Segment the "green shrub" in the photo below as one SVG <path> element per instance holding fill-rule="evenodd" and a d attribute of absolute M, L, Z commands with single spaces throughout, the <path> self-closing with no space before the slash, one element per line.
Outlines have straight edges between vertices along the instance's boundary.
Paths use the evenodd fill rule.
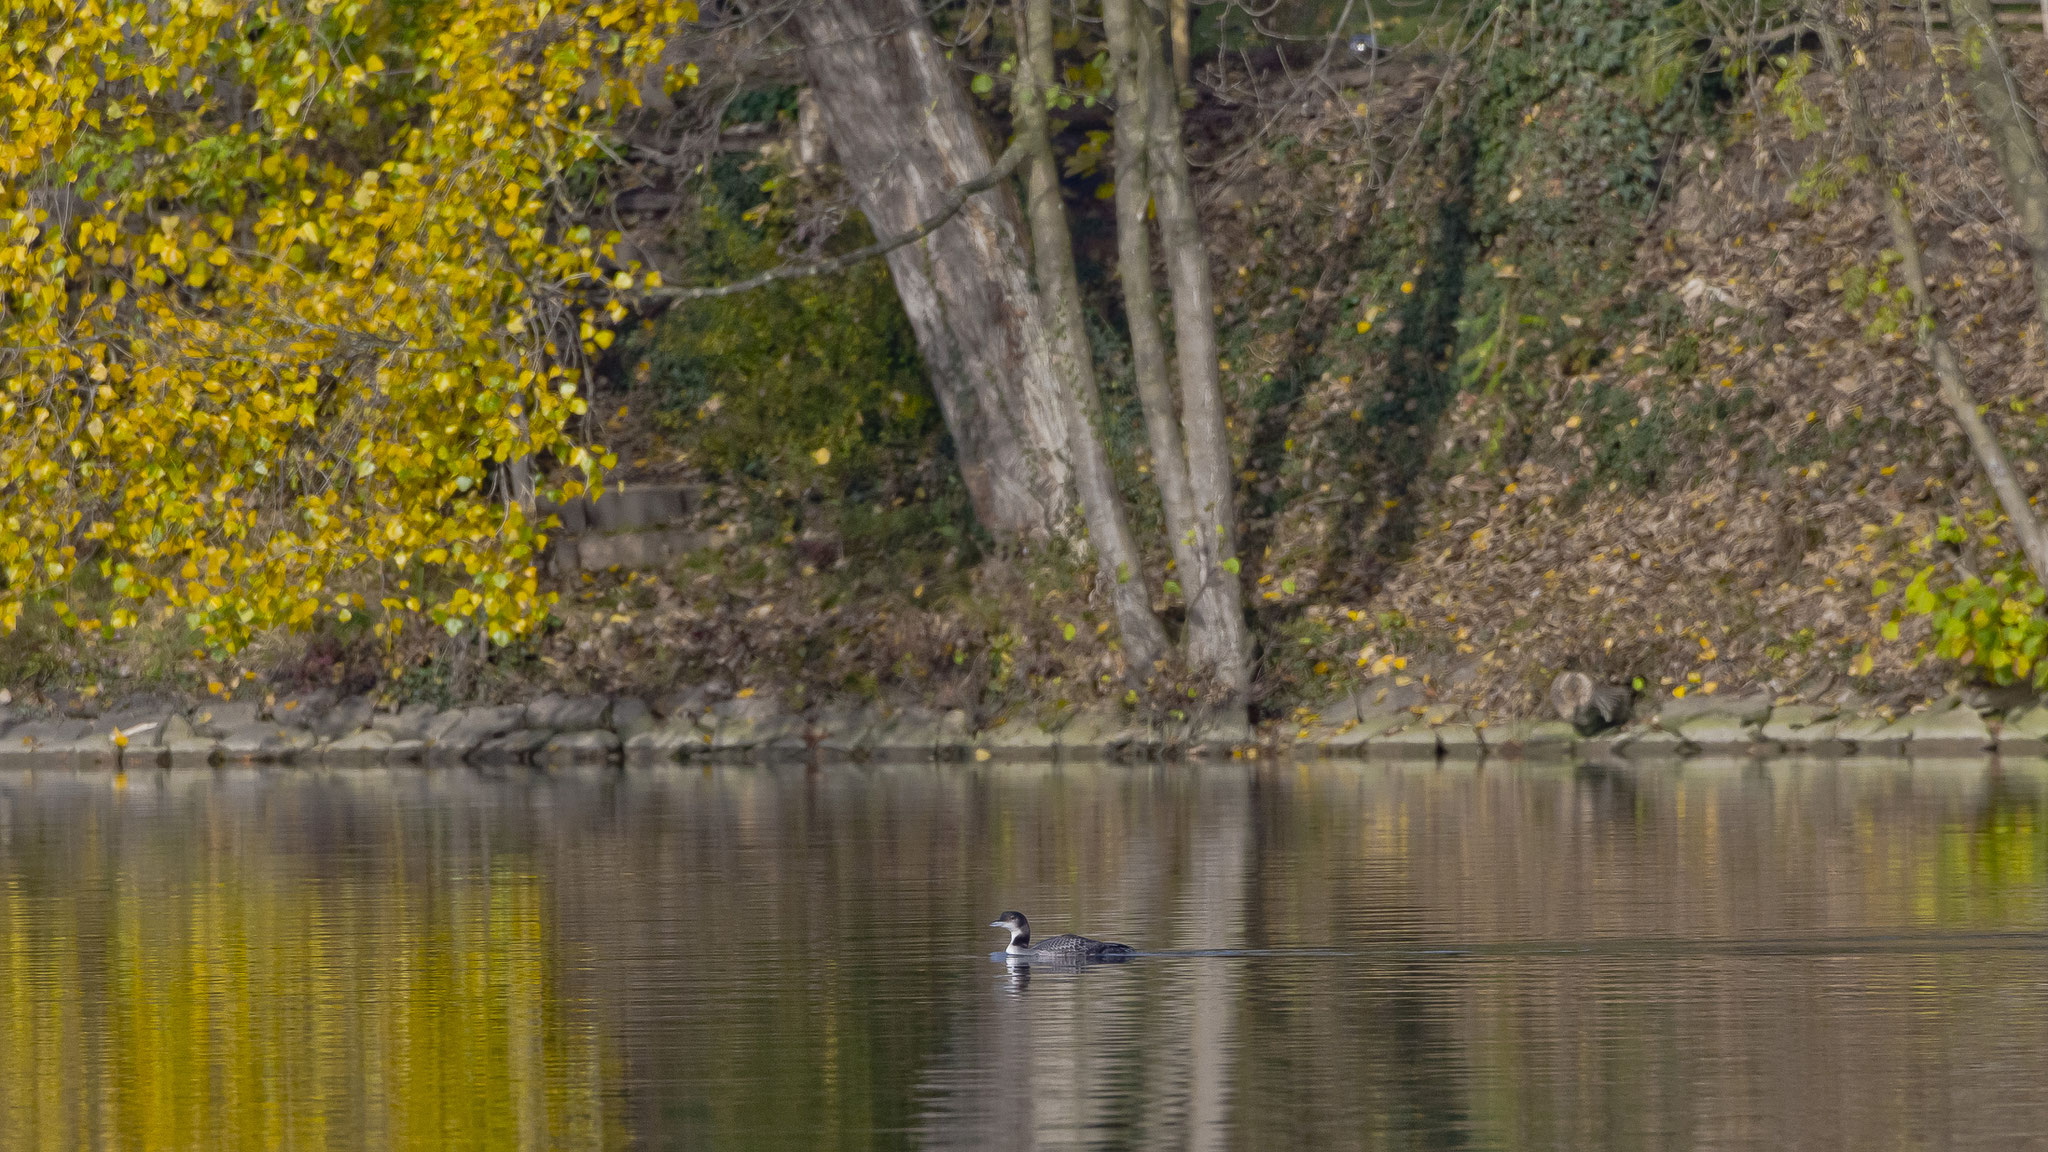
<path fill-rule="evenodd" d="M 713 480 L 756 480 L 791 492 L 864 498 L 880 479 L 907 475 L 940 450 L 943 430 L 910 327 L 883 262 L 870 260 L 838 274 L 779 282 L 743 295 L 686 303 L 641 334 L 633 348 L 658 399 L 657 424 L 697 467 Z M 692 238 L 693 270 L 705 283 L 742 278 L 791 260 L 782 249 L 791 227 L 778 208 L 773 179 L 755 193 L 756 204 L 743 203 L 748 182 L 744 171 L 714 173 L 716 191 L 701 211 L 698 236 Z M 850 227 L 826 249 L 834 251 L 866 241 L 865 228 Z"/>
<path fill-rule="evenodd" d="M 2048 596 L 2020 556 L 2007 556 L 1985 577 L 1965 574 L 1958 580 L 1944 580 L 1945 566 L 1931 565 L 1918 572 L 1905 590 L 1901 615 L 1926 617 L 1933 629 L 1926 648 L 1933 655 L 1978 669 L 1984 678 L 1997 685 L 2028 683 L 2048 688 L 2048 663 L 2042 660 L 2044 646 L 2048 646 L 2048 618 L 2041 609 Z M 1960 545 L 1967 540 L 1967 532 L 1950 517 L 1942 517 L 1936 535 L 1941 542 Z M 1883 628 L 1887 639 L 1898 638 L 1897 618 Z M 2000 541 L 1989 534 L 1981 542 L 1994 550 Z M 1887 590 L 1881 583 L 1876 590 L 1881 594 Z"/>

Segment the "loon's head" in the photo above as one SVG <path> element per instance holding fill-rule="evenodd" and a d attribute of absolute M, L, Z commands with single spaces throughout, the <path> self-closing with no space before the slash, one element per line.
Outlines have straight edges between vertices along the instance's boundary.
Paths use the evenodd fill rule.
<path fill-rule="evenodd" d="M 1030 931 L 1026 916 L 1014 911 L 1006 911 L 995 921 L 991 922 L 990 926 L 1010 930 L 1012 946 L 1028 944 Z"/>

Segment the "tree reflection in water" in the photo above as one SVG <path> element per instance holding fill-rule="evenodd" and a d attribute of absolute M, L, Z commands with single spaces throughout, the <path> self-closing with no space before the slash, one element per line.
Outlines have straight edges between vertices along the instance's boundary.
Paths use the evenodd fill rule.
<path fill-rule="evenodd" d="M 145 773 L 124 778 L 46 770 L 0 779 L 0 1147 L 499 1148 L 1548 1147 L 2026 1145 L 2048 1122 L 2048 839 L 2041 765 L 1694 763 L 1673 766 L 1371 765 L 740 767 L 491 776 L 463 771 Z M 990 962 L 984 924 L 995 907 L 1025 907 L 1043 924 L 1129 942 L 1147 955 L 1078 970 Z"/>

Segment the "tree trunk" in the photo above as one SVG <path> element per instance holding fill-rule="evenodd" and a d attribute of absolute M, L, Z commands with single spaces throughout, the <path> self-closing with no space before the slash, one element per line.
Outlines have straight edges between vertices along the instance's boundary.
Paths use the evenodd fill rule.
<path fill-rule="evenodd" d="M 1187 607 L 1186 647 L 1190 666 L 1209 675 L 1232 699 L 1242 699 L 1248 688 L 1248 644 L 1234 559 L 1234 521 L 1227 440 L 1222 440 L 1222 405 L 1216 379 L 1215 338 L 1208 296 L 1207 255 L 1187 192 L 1185 158 L 1179 151 L 1179 104 L 1159 55 L 1158 30 L 1139 0 L 1103 0 L 1104 27 L 1116 80 L 1115 146 L 1118 258 L 1137 386 L 1153 455 L 1153 476 L 1161 494 L 1178 579 Z M 1175 352 L 1180 364 L 1181 395 L 1176 406 L 1153 279 L 1149 211 L 1156 200 L 1176 320 Z M 1161 125 L 1171 126 L 1171 149 L 1160 148 Z M 1162 178 L 1178 157 L 1180 182 Z M 1206 359 L 1206 378 L 1189 358 Z M 1222 472 L 1215 472 L 1219 444 Z"/>
<path fill-rule="evenodd" d="M 1169 38 L 1171 43 L 1173 71 L 1178 94 L 1185 94 L 1192 90 L 1191 31 L 1189 0 L 1167 0 L 1169 27 Z M 2044 5 L 2048 5 L 2048 0 L 2043 0 Z"/>
<path fill-rule="evenodd" d="M 2013 202 L 2017 224 L 2031 252 L 2039 318 L 2048 333 L 2048 157 L 2044 155 L 2033 117 L 2022 101 L 1996 26 L 1996 15 L 1989 0 L 1948 0 L 1951 26 L 1968 68 L 1969 87 L 1983 127 L 1989 137 Z"/>
<path fill-rule="evenodd" d="M 1196 210 L 1182 138 L 1180 104 L 1160 52 L 1158 32 L 1147 11 L 1128 0 L 1108 0 L 1124 4 L 1130 16 L 1129 57 L 1146 95 L 1148 125 L 1146 155 L 1148 183 L 1157 216 L 1174 324 L 1174 352 L 1180 387 L 1180 413 L 1201 564 L 1182 575 L 1190 613 L 1189 656 L 1195 666 L 1211 670 L 1225 690 L 1241 699 L 1249 688 L 1249 637 L 1245 627 L 1237 559 L 1233 472 L 1220 382 L 1209 255 Z"/>
<path fill-rule="evenodd" d="M 1191 664 L 1214 675 L 1212 653 L 1238 653 L 1236 636 L 1218 627 L 1218 618 L 1241 620 L 1241 613 L 1223 599 L 1220 586 L 1201 577 L 1221 562 L 1222 553 L 1203 548 L 1203 532 L 1190 477 L 1184 436 L 1172 382 L 1167 343 L 1158 312 L 1151 239 L 1148 147 L 1150 95 L 1138 69 L 1136 39 L 1144 27 L 1128 0 L 1104 0 L 1103 17 L 1115 78 L 1114 149 L 1118 271 L 1126 313 L 1136 386 L 1147 427 L 1154 483 L 1159 491 L 1176 572 L 1188 609 L 1187 635 Z M 1242 663 L 1233 655 L 1230 666 Z"/>
<path fill-rule="evenodd" d="M 1059 167 L 1050 142 L 1046 96 L 1054 71 L 1051 0 L 1015 0 L 1021 46 L 1013 91 L 1016 129 L 1029 157 L 1025 171 L 1026 199 L 1034 259 L 1055 373 L 1065 387 L 1070 461 L 1100 573 L 1100 584 L 1113 605 L 1130 673 L 1142 680 L 1167 651 L 1165 631 L 1151 609 L 1149 587 L 1098 428 L 1101 404 L 1093 357 L 1086 334 L 1070 231 L 1061 192 Z"/>
<path fill-rule="evenodd" d="M 1065 530 L 1069 473 L 1064 395 L 1054 371 L 1039 301 L 1032 289 L 1016 199 L 1006 186 L 974 197 L 959 214 L 923 240 L 888 253 L 889 265 L 953 440 L 962 474 L 979 520 L 998 539 L 1043 538 Z M 989 172 L 992 163 L 959 82 L 931 33 L 919 0 L 814 0 L 799 7 L 794 18 L 827 133 L 869 224 L 882 236 L 906 233 L 944 207 L 948 192 Z"/>
<path fill-rule="evenodd" d="M 1886 149 L 1870 114 L 1858 76 L 1850 70 L 1835 29 L 1823 23 L 1821 34 L 1828 60 L 1839 81 L 1854 148 L 1865 157 L 1884 192 L 1885 211 L 1894 249 L 1900 253 L 1899 271 L 1914 296 L 1917 314 L 1915 328 L 1920 344 L 1934 367 L 1941 397 L 1964 432 L 1997 497 L 2037 582 L 2048 584 L 2048 540 L 1994 433 L 1987 426 L 1962 374 L 1961 361 L 1944 335 L 1925 281 L 1921 249 L 1907 200 L 1904 174 L 1888 162 Z"/>

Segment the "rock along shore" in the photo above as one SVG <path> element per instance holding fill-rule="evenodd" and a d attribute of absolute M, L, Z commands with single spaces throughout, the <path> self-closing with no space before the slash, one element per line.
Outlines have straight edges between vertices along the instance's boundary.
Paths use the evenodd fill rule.
<path fill-rule="evenodd" d="M 2032 701 L 2001 708 L 1949 696 L 1897 717 L 1757 695 L 1666 701 L 1659 713 L 1590 739 L 1555 720 L 1477 718 L 1449 708 L 1352 704 L 1256 731 L 1243 724 L 1153 724 L 1117 711 L 1078 711 L 1049 726 L 1021 719 L 977 728 L 964 712 L 866 705 L 787 710 L 762 695 L 723 695 L 714 688 L 685 691 L 651 703 L 640 698 L 544 696 L 526 703 L 441 709 L 421 704 L 386 709 L 367 696 L 339 698 L 322 691 L 282 697 L 187 704 L 143 701 L 100 709 L 77 699 L 65 707 L 0 704 L 0 767 L 201 767 L 226 764 L 285 764 L 354 767 L 409 763 L 541 768 L 614 764 L 651 765 L 692 760 L 838 763 L 905 760 L 1020 761 L 1298 755 L 1405 761 L 1481 758 L 1652 760 L 1700 755 L 1909 756 L 2048 755 L 2048 708 Z"/>

